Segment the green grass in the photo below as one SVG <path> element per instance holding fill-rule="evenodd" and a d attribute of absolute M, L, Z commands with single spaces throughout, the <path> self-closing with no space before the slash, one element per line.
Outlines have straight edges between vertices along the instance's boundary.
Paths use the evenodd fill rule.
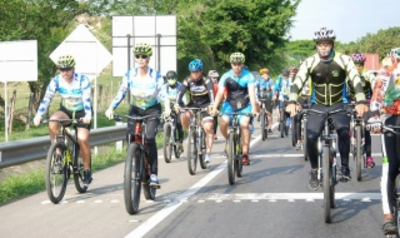
<path fill-rule="evenodd" d="M 31 195 L 45 190 L 45 168 L 39 168 L 26 173 L 22 175 L 16 175 L 5 178 L 0 184 L 0 205 L 3 205 L 14 200 L 23 198 L 29 195 Z M 120 152 L 113 148 L 107 150 L 97 155 L 92 155 L 92 171 L 95 172 L 109 167 L 124 161 L 126 152 L 126 148 L 125 146 L 121 152 Z M 156 138 L 156 142 L 158 148 L 162 146 L 162 142 L 163 134 L 159 133 Z"/>

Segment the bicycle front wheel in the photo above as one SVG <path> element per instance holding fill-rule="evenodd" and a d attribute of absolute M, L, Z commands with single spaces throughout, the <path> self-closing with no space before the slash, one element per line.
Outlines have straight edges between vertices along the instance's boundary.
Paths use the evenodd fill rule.
<path fill-rule="evenodd" d="M 233 132 L 230 132 L 228 138 L 229 142 L 228 147 L 228 160 L 227 164 L 228 180 L 230 185 L 233 185 L 235 182 L 235 157 L 236 159 L 235 153 L 234 134 Z"/>
<path fill-rule="evenodd" d="M 174 146 L 174 150 L 175 158 L 178 159 L 180 158 L 180 153 L 179 148 L 176 142 L 179 141 L 177 138 L 181 139 L 179 137 L 179 133 L 177 129 L 176 128 L 175 126 L 174 133 L 175 142 L 173 148 Z"/>
<path fill-rule="evenodd" d="M 261 116 L 260 114 L 261 122 L 261 132 L 263 142 L 268 136 L 268 133 L 266 127 L 266 115 L 264 107 L 261 111 Z"/>
<path fill-rule="evenodd" d="M 197 156 L 198 152 L 197 149 L 196 132 L 193 130 L 189 130 L 189 134 L 187 140 L 187 153 L 188 169 L 190 174 L 193 175 L 196 173 L 197 160 Z"/>
<path fill-rule="evenodd" d="M 165 123 L 164 128 L 163 146 L 163 149 L 164 159 L 166 163 L 170 163 L 171 162 L 172 152 L 172 145 L 170 145 L 171 127 L 172 126 L 168 123 Z"/>
<path fill-rule="evenodd" d="M 324 200 L 324 215 L 325 223 L 330 223 L 331 221 L 330 211 L 331 207 L 331 178 L 332 176 L 330 166 L 330 150 L 328 146 L 324 146 L 323 149 L 322 159 L 323 173 L 323 180 Z"/>
<path fill-rule="evenodd" d="M 141 160 L 142 152 L 138 144 L 134 143 L 131 143 L 128 148 L 125 162 L 124 181 L 124 193 L 125 207 L 127 212 L 132 215 L 138 213 L 139 206 L 140 200 L 141 184 L 144 173 L 144 169 L 143 160 Z"/>
<path fill-rule="evenodd" d="M 84 186 L 84 171 L 83 160 L 80 154 L 80 149 L 79 145 L 75 145 L 75 149 L 73 154 L 74 162 L 74 175 L 73 173 L 75 187 L 78 192 L 80 193 L 84 193 L 86 192 L 88 187 L 86 186 Z M 91 169 L 91 158 L 90 160 L 90 171 Z"/>
<path fill-rule="evenodd" d="M 361 141 L 361 126 L 357 125 L 356 125 L 354 130 L 356 142 L 356 151 L 355 155 L 356 169 L 356 173 L 357 181 L 361 181 L 362 179 L 361 172 L 362 168 L 362 164 L 363 158 L 362 158 Z"/>
<path fill-rule="evenodd" d="M 46 190 L 49 198 L 52 203 L 56 204 L 60 202 L 64 197 L 68 180 L 67 173 L 67 168 L 68 164 L 66 160 L 65 155 L 66 145 L 62 142 L 55 142 L 50 148 L 47 155 L 46 162 L 46 173 L 45 178 Z"/>
<path fill-rule="evenodd" d="M 240 157 L 242 154 L 240 141 L 241 135 L 241 133 L 238 133 L 240 134 L 236 136 L 234 143 L 235 157 L 236 158 L 235 163 L 236 176 L 238 177 L 242 177 L 243 167 L 242 158 Z"/>
<path fill-rule="evenodd" d="M 205 162 L 205 154 L 206 152 L 205 147 L 206 149 L 205 140 L 205 131 L 203 130 L 202 129 L 199 142 L 199 146 L 198 146 L 201 153 L 199 155 L 199 159 L 200 165 L 202 169 L 206 169 L 207 168 L 207 164 Z"/>
<path fill-rule="evenodd" d="M 286 119 L 285 116 L 285 112 L 286 111 L 282 110 L 280 112 L 280 132 L 281 138 L 284 138 L 284 133 L 286 128 L 284 127 L 286 126 L 285 123 Z"/>

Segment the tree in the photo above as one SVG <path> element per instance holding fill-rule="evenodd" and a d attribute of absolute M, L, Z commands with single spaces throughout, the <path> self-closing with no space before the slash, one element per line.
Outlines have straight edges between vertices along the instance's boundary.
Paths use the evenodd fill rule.
<path fill-rule="evenodd" d="M 307 58 L 316 53 L 315 48 L 315 42 L 312 40 L 296 40 L 294 41 L 290 41 L 286 46 L 286 52 L 288 59 L 289 66 L 290 65 L 299 65 L 300 61 L 301 61 Z"/>

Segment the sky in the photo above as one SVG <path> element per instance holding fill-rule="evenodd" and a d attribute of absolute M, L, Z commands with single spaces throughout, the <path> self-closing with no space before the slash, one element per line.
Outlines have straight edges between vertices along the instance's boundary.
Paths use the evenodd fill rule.
<path fill-rule="evenodd" d="M 337 40 L 343 43 L 348 43 L 356 40 L 364 36 L 368 33 L 377 33 L 378 30 L 396 26 L 400 28 L 400 0 L 302 0 L 297 9 L 297 14 L 294 19 L 294 25 L 290 32 L 291 40 L 312 39 L 314 35 L 314 32 L 325 26 L 334 30 L 336 34 Z"/>

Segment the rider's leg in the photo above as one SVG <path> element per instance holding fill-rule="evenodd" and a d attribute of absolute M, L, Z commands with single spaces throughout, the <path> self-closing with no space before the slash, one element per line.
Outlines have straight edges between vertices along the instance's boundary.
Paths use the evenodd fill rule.
<path fill-rule="evenodd" d="M 90 131 L 88 128 L 78 127 L 77 128 L 77 132 L 78 138 L 77 136 L 79 147 L 80 145 L 80 153 L 82 157 L 83 161 L 83 165 L 85 170 L 89 170 L 90 168 L 90 164 L 91 154 L 89 141 Z"/>
<path fill-rule="evenodd" d="M 250 118 L 246 116 L 240 116 L 240 122 L 241 134 L 242 150 L 243 154 L 248 154 L 249 150 L 250 136 L 249 138 L 250 133 L 249 128 Z"/>
<path fill-rule="evenodd" d="M 211 152 L 214 139 L 213 137 L 214 131 L 213 123 L 214 121 L 212 117 L 208 116 L 206 117 L 204 117 L 202 121 L 202 125 L 205 132 L 206 150 L 206 154 L 210 154 Z"/>
<path fill-rule="evenodd" d="M 183 141 L 183 132 L 181 120 L 180 114 L 179 113 L 176 117 L 176 129 L 178 130 L 179 142 L 182 143 Z"/>
<path fill-rule="evenodd" d="M 57 135 L 59 135 L 60 131 L 60 124 L 57 122 L 49 122 L 49 132 L 51 143 L 54 143 L 56 134 Z M 61 109 L 55 112 L 50 116 L 50 120 L 57 119 L 71 119 L 71 117 L 65 112 L 65 108 L 64 111 L 61 107 Z"/>
<path fill-rule="evenodd" d="M 190 123 L 191 113 L 188 111 L 180 113 L 180 115 L 181 123 L 186 132 L 188 132 L 189 125 Z"/>

